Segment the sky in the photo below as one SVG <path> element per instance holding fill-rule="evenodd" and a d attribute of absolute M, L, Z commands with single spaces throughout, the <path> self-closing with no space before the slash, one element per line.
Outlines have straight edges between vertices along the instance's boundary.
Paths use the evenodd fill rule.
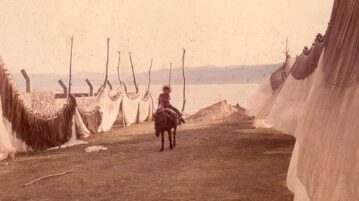
<path fill-rule="evenodd" d="M 105 1 L 85 0 L 22 0 L 18 1 L 6 0 L 0 0 L 0 54 L 12 74 L 24 68 L 30 73 L 68 73 L 70 46 L 70 37 L 74 36 L 73 63 L 73 72 L 104 72 L 106 60 L 106 38 L 110 37 L 110 62 L 109 69 L 110 73 L 115 73 L 118 59 L 117 51 L 121 51 L 121 73 L 130 73 L 130 67 L 128 54 L 131 50 L 136 73 L 148 71 L 151 58 L 153 58 L 153 70 L 169 68 L 169 63 L 173 62 L 176 67 L 181 65 L 182 49 L 186 48 L 186 58 L 185 65 L 189 67 L 208 65 L 224 66 L 231 65 L 273 64 L 283 62 L 284 58 L 285 38 L 289 37 L 289 48 L 292 56 L 300 54 L 304 46 L 309 46 L 318 32 L 324 33 L 330 18 L 333 0 L 199 0 L 109 0 Z"/>

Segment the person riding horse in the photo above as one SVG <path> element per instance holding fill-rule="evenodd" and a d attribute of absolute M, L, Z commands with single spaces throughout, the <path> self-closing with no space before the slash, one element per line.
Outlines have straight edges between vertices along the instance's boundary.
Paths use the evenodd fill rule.
<path fill-rule="evenodd" d="M 185 123 L 185 121 L 182 116 L 182 113 L 175 107 L 170 104 L 170 99 L 171 87 L 167 85 L 164 85 L 162 89 L 163 93 L 162 92 L 159 96 L 158 108 L 167 108 L 172 110 L 177 113 L 179 117 L 181 122 L 184 123 Z"/>
<path fill-rule="evenodd" d="M 170 94 L 171 90 L 170 86 L 165 85 L 163 88 L 163 92 L 159 97 L 159 101 L 158 108 L 154 116 L 155 118 L 155 134 L 158 138 L 161 134 L 161 140 L 162 144 L 160 152 L 164 150 L 164 133 L 166 132 L 168 133 L 169 141 L 169 145 L 170 149 L 173 149 L 176 145 L 176 136 L 177 126 L 181 124 L 181 122 L 185 123 L 185 122 L 179 110 L 170 104 Z"/>

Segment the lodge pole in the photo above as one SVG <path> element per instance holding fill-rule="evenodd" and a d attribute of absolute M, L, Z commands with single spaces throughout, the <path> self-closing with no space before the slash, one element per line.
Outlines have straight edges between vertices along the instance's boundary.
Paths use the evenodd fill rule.
<path fill-rule="evenodd" d="M 187 50 L 183 49 L 182 62 L 182 67 L 183 83 L 183 101 L 182 110 L 181 109 L 182 113 L 185 109 L 186 99 L 186 82 L 184 65 L 185 59 L 185 55 L 186 51 Z"/>

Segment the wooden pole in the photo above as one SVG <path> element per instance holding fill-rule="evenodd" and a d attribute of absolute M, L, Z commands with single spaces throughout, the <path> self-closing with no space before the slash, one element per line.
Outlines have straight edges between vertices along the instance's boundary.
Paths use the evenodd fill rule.
<path fill-rule="evenodd" d="M 151 72 L 153 60 L 153 58 L 151 58 L 151 60 L 149 70 L 149 79 L 148 83 L 147 92 L 151 91 L 150 90 L 151 78 Z"/>
<path fill-rule="evenodd" d="M 59 95 L 60 98 L 67 98 L 69 93 L 68 94 L 68 89 L 62 80 L 60 80 L 62 79 L 58 80 L 58 82 L 61 86 L 63 90 L 63 94 Z"/>
<path fill-rule="evenodd" d="M 85 80 L 89 87 L 89 96 L 93 96 L 93 86 L 89 79 L 87 79 Z"/>
<path fill-rule="evenodd" d="M 183 51 L 182 62 L 182 66 L 183 82 L 183 101 L 182 110 L 181 109 L 182 113 L 185 109 L 186 99 L 186 93 L 185 95 L 186 89 L 186 84 L 185 73 L 184 69 L 185 55 L 186 51 L 184 48 Z"/>
<path fill-rule="evenodd" d="M 106 82 L 107 86 L 108 85 L 110 90 L 114 89 L 113 88 L 112 85 L 108 79 Z"/>
<path fill-rule="evenodd" d="M 120 75 L 120 51 L 116 51 L 118 52 L 118 58 L 117 73 L 118 79 L 121 85 L 122 83 L 122 81 Z"/>
<path fill-rule="evenodd" d="M 169 86 L 171 86 L 171 82 L 172 70 L 172 63 L 170 63 L 170 67 L 169 80 Z"/>
<path fill-rule="evenodd" d="M 107 83 L 108 77 L 108 71 L 109 57 L 109 44 L 110 38 L 107 38 L 107 51 L 106 66 L 106 71 L 104 83 L 103 85 L 103 89 L 105 89 Z"/>
<path fill-rule="evenodd" d="M 71 88 L 72 82 L 71 84 L 72 74 L 72 60 L 73 44 L 73 36 L 71 36 L 71 44 L 70 57 L 69 72 L 69 77 L 68 92 L 67 97 L 68 99 L 71 93 Z"/>
<path fill-rule="evenodd" d="M 129 52 L 129 57 L 131 65 L 133 78 L 134 86 L 135 84 L 136 93 L 138 93 L 138 87 L 135 76 L 134 68 L 131 55 L 131 52 Z"/>
<path fill-rule="evenodd" d="M 29 93 L 31 92 L 31 80 L 26 71 L 24 70 L 26 69 L 22 69 L 21 72 L 21 73 L 23 76 L 26 82 L 26 92 Z"/>
<path fill-rule="evenodd" d="M 31 185 L 44 179 L 47 179 L 48 178 L 60 176 L 74 172 L 74 170 L 72 169 L 61 173 L 52 174 L 45 176 L 42 177 L 34 180 L 23 185 L 21 186 L 24 187 Z"/>

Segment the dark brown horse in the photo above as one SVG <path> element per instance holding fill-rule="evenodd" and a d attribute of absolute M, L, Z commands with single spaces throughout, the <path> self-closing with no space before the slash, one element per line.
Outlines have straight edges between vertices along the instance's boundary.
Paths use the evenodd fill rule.
<path fill-rule="evenodd" d="M 164 151 L 164 133 L 167 132 L 168 134 L 169 144 L 169 148 L 172 150 L 176 145 L 176 136 L 177 126 L 180 125 L 180 119 L 178 115 L 173 110 L 166 108 L 161 108 L 156 111 L 155 116 L 155 134 L 158 138 L 160 134 L 161 135 L 161 139 L 162 145 L 160 151 Z"/>

